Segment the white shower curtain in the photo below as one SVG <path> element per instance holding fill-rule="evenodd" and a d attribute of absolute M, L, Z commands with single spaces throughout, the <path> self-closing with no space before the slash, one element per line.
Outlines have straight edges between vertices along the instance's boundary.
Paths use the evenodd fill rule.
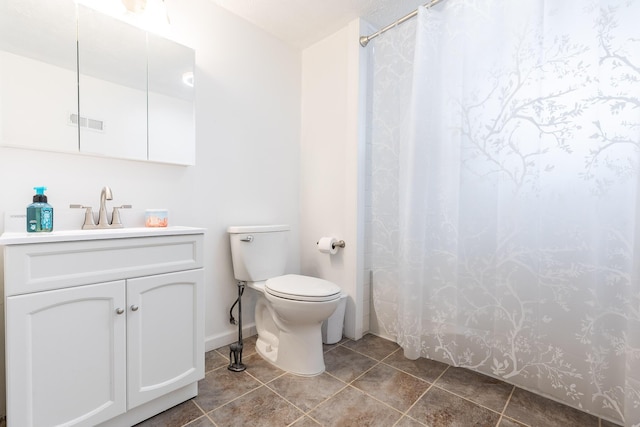
<path fill-rule="evenodd" d="M 372 137 L 372 251 L 374 312 L 382 334 L 395 336 L 408 358 L 426 357 L 477 370 L 628 426 L 640 426 L 640 187 L 640 0 L 448 0 L 430 9 L 421 8 L 417 19 L 375 39 Z"/>

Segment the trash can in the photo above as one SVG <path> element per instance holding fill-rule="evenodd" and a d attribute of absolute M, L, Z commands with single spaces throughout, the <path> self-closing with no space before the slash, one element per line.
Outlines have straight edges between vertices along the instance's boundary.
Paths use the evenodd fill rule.
<path fill-rule="evenodd" d="M 324 344 L 334 344 L 338 342 L 342 339 L 343 328 L 346 306 L 346 301 L 348 294 L 342 293 L 337 307 L 333 314 L 328 319 L 324 321 L 321 328 L 322 334 L 322 340 Z"/>

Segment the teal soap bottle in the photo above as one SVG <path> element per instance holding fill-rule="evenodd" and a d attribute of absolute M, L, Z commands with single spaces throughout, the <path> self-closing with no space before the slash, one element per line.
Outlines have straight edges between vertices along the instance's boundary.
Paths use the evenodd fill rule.
<path fill-rule="evenodd" d="M 36 193 L 33 197 L 33 203 L 27 207 L 27 232 L 51 232 L 53 229 L 53 207 L 47 203 L 47 197 L 44 193 L 47 187 L 34 187 Z"/>

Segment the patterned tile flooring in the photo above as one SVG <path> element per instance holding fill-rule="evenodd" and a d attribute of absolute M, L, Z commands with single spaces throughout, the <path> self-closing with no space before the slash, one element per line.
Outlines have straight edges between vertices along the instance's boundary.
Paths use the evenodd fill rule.
<path fill-rule="evenodd" d="M 326 372 L 311 378 L 292 375 L 273 367 L 255 352 L 255 336 L 244 340 L 243 362 L 247 367 L 245 372 L 236 373 L 228 370 L 228 346 L 206 353 L 206 376 L 199 384 L 199 395 L 138 425 L 144 427 L 277 426 L 310 427 L 327 426 L 439 427 L 444 426 L 553 427 L 612 427 L 616 425 L 499 381 L 467 370 L 424 359 L 413 361 L 405 359 L 398 345 L 373 335 L 367 335 L 358 341 L 346 339 L 335 345 L 324 347 Z"/>

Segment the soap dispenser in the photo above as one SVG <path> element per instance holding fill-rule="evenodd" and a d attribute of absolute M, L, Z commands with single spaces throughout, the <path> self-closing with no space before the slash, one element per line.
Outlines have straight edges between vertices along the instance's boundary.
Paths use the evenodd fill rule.
<path fill-rule="evenodd" d="M 43 194 L 47 187 L 34 187 L 36 193 L 33 197 L 33 203 L 27 207 L 27 232 L 51 232 L 53 229 L 53 207 L 47 203 L 47 196 Z"/>

